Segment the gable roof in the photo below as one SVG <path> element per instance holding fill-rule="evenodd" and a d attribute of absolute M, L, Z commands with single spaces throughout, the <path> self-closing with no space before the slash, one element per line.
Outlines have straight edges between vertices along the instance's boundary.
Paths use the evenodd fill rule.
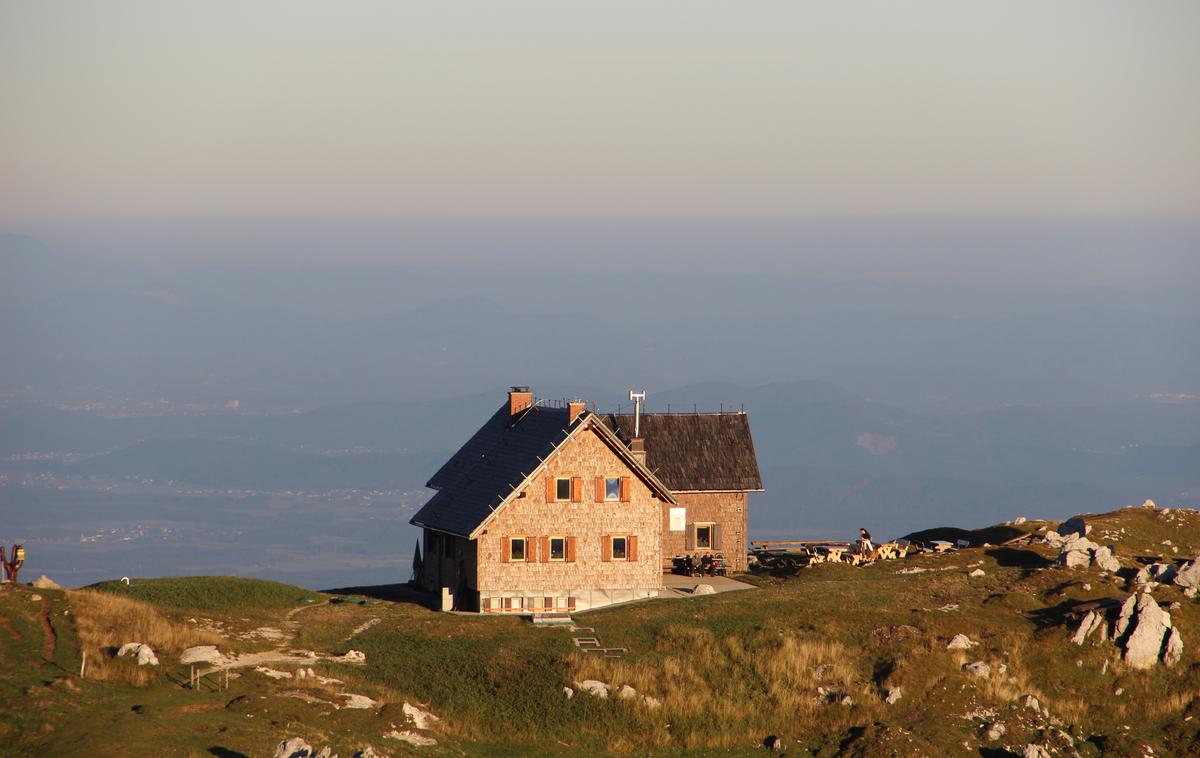
<path fill-rule="evenodd" d="M 700 491 L 758 491 L 763 489 L 747 415 L 743 412 L 731 413 L 641 413 L 640 430 L 645 441 L 646 466 L 675 492 Z M 634 417 L 630 414 L 607 414 L 601 417 L 624 443 L 628 444 L 633 435 Z"/>
<path fill-rule="evenodd" d="M 570 423 L 567 408 L 552 408 L 535 405 L 514 417 L 510 416 L 509 404 L 505 403 L 428 481 L 427 486 L 437 491 L 413 517 L 409 523 L 468 538 L 487 521 L 495 510 L 523 485 L 562 444 L 582 429 L 589 428 L 600 434 L 631 469 L 665 500 L 675 502 L 668 487 L 637 461 L 612 431 L 602 423 L 595 423 L 596 415 L 586 412 Z"/>

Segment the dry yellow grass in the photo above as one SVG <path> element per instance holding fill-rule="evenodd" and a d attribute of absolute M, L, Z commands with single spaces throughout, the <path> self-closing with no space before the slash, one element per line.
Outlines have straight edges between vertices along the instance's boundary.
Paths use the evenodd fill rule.
<path fill-rule="evenodd" d="M 87 678 L 141 685 L 149 684 L 161 674 L 160 667 L 137 666 L 135 660 L 115 658 L 116 649 L 127 642 L 138 642 L 149 645 L 165 664 L 187 647 L 219 643 L 223 639 L 218 635 L 200 631 L 164 617 L 147 603 L 102 592 L 80 590 L 67 593 L 70 603 L 81 647 L 87 658 Z"/>
<path fill-rule="evenodd" d="M 862 658 L 839 642 L 813 637 L 760 633 L 752 637 L 729 636 L 718 640 L 709 630 L 695 627 L 668 626 L 659 633 L 658 650 L 669 653 L 651 660 L 625 661 L 578 654 L 573 662 L 576 679 L 594 678 L 618 686 L 628 684 L 641 693 L 662 699 L 662 712 L 647 710 L 644 715 L 647 721 L 662 718 L 676 727 L 671 731 L 684 738 L 686 748 L 727 748 L 750 745 L 785 724 L 790 732 L 811 728 L 847 727 L 873 716 L 878 709 L 876 687 Z M 853 701 L 853 706 L 833 706 L 847 696 Z M 701 728 L 683 728 L 692 723 Z"/>

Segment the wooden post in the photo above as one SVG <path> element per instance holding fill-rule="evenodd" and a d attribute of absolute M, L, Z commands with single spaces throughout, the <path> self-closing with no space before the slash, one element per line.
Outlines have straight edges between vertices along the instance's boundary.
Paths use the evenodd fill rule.
<path fill-rule="evenodd" d="M 83 651 L 81 664 L 80 675 L 81 678 L 84 678 L 85 674 L 86 666 L 86 651 Z"/>

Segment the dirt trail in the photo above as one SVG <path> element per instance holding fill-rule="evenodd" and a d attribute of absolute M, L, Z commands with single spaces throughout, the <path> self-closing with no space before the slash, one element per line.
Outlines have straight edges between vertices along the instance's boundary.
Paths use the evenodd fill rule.
<path fill-rule="evenodd" d="M 310 664 L 320 661 L 342 663 L 356 666 L 357 662 L 347 660 L 340 656 L 315 653 L 312 656 L 286 652 L 295 638 L 300 623 L 294 618 L 299 613 L 311 608 L 322 607 L 318 604 L 307 604 L 290 609 L 285 615 L 283 623 L 284 637 L 273 650 L 242 654 L 233 659 L 217 664 L 200 672 L 201 676 L 221 671 L 245 668 L 271 664 L 289 663 Z"/>
<path fill-rule="evenodd" d="M 57 642 L 57 634 L 50 620 L 50 601 L 47 599 L 43 599 L 39 617 L 45 631 L 45 639 L 43 649 L 43 658 L 47 661 L 52 661 L 55 655 Z"/>

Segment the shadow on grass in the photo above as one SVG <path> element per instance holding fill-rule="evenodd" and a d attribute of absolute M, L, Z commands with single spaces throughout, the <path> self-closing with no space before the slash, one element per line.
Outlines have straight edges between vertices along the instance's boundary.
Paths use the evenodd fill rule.
<path fill-rule="evenodd" d="M 1020 758 L 1021 754 L 1001 748 L 981 747 L 978 753 L 984 758 Z"/>
<path fill-rule="evenodd" d="M 435 595 L 409 583 L 399 583 L 395 584 L 349 587 L 322 590 L 323 593 L 335 595 L 355 595 L 373 599 L 399 603 L 406 603 L 429 608 L 435 607 Z"/>
<path fill-rule="evenodd" d="M 1067 625 L 1078 615 L 1073 609 L 1082 603 L 1078 600 L 1067 600 L 1057 605 L 1051 606 L 1029 612 L 1029 616 L 1040 629 Z"/>
<path fill-rule="evenodd" d="M 1045 568 L 1053 565 L 1054 561 L 1041 555 L 1034 551 L 1007 547 L 998 547 L 987 550 L 985 554 L 995 560 L 1000 567 L 1013 567 L 1029 569 L 1036 569 Z"/>
<path fill-rule="evenodd" d="M 207 752 L 211 755 L 215 756 L 218 758 L 250 758 L 243 753 L 218 746 L 208 748 Z"/>

